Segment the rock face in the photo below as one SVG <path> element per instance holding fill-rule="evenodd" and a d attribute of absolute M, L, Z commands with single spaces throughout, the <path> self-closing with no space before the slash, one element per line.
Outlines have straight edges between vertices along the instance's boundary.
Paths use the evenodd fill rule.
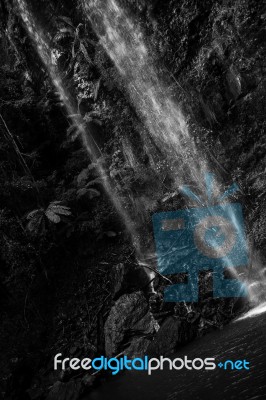
<path fill-rule="evenodd" d="M 121 263 L 113 267 L 111 278 L 111 284 L 113 295 L 113 299 L 117 299 L 120 296 L 126 293 L 131 293 L 135 291 L 144 286 L 148 285 L 149 281 L 148 275 L 145 272 L 143 268 L 137 265 L 129 265 Z"/>
<path fill-rule="evenodd" d="M 172 353 L 177 349 L 179 345 L 182 345 L 192 340 L 196 332 L 192 324 L 185 322 L 187 321 L 180 320 L 175 317 L 168 317 L 164 322 L 147 349 L 147 354 L 154 356 L 158 356 L 162 355 L 166 356 Z"/>
<path fill-rule="evenodd" d="M 105 324 L 105 346 L 106 354 L 108 357 L 116 355 L 123 351 L 128 355 L 133 356 L 140 356 L 145 353 L 149 344 L 153 334 L 158 330 L 158 325 L 151 313 L 147 302 L 144 296 L 141 292 L 135 292 L 130 294 L 126 294 L 120 297 L 112 308 Z"/>
<path fill-rule="evenodd" d="M 113 298 L 117 298 L 121 294 L 126 292 L 128 288 L 128 281 L 127 276 L 128 272 L 127 270 L 128 268 L 122 263 L 115 266 L 112 271 L 112 276 L 111 278 L 112 284 Z"/>

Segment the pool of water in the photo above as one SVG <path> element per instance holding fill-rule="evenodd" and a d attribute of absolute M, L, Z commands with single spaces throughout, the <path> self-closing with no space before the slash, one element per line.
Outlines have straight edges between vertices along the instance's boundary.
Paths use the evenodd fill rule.
<path fill-rule="evenodd" d="M 266 305 L 263 306 L 246 315 L 245 317 L 234 322 L 222 330 L 211 333 L 182 348 L 173 358 L 187 356 L 191 359 L 196 358 L 216 357 L 216 361 L 245 359 L 250 362 L 250 370 L 225 370 L 218 368 L 212 371 L 199 370 L 201 371 L 192 370 L 168 371 L 170 370 L 154 371 L 149 377 L 147 372 L 133 371 L 113 377 L 88 395 L 85 400 L 107 400 L 111 399 L 122 400 L 198 400 L 241 399 L 245 400 L 266 399 Z"/>

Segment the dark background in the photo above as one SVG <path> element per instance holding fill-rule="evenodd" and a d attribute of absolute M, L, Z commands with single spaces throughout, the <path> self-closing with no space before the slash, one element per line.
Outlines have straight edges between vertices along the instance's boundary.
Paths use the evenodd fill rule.
<path fill-rule="evenodd" d="M 136 265 L 133 248 L 124 226 L 98 181 L 97 173 L 75 131 L 23 24 L 16 6 L 11 0 L 0 0 L 0 320 L 0 368 L 3 375 L 2 394 L 12 399 L 35 398 L 46 398 L 47 390 L 58 379 L 52 371 L 52 357 L 61 350 L 68 354 L 104 353 L 104 324 L 114 300 L 112 275 L 114 267 L 119 263 Z M 172 75 L 171 86 L 173 93 L 187 116 L 192 135 L 208 149 L 209 155 L 217 161 L 227 182 L 238 181 L 242 190 L 241 196 L 248 232 L 263 262 L 265 255 L 265 155 L 266 63 L 266 10 L 262 1 L 250 0 L 220 1 L 150 0 L 134 1 L 119 1 L 130 13 L 146 34 L 147 42 L 156 55 L 158 66 L 165 66 Z M 125 137 L 129 137 L 139 151 L 139 161 L 145 164 L 145 154 L 141 151 L 139 139 L 143 126 L 131 105 L 120 77 L 83 15 L 78 1 L 27 0 L 34 14 L 49 36 L 51 47 L 60 51 L 59 67 L 64 81 L 103 153 L 106 169 L 110 175 L 118 174 L 121 178 L 118 190 L 137 190 L 150 182 L 143 176 L 131 177 L 125 171 L 125 159 L 116 153 Z M 25 394 L 34 382 L 40 392 Z M 73 43 L 79 49 L 73 62 Z M 139 290 L 145 286 L 145 280 L 140 279 Z M 53 201 L 61 206 L 55 210 Z M 227 314 L 223 323 L 231 318 Z"/>

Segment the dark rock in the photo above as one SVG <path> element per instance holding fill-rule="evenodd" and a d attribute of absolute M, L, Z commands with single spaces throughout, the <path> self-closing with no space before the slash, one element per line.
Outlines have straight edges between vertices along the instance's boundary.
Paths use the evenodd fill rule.
<path fill-rule="evenodd" d="M 63 383 L 59 381 L 57 381 L 52 387 L 46 399 L 47 400 L 78 400 L 80 396 L 82 393 L 82 386 L 81 381 L 71 381 L 67 383 Z"/>
<path fill-rule="evenodd" d="M 164 355 L 168 355 L 172 353 L 177 349 L 179 345 L 182 345 L 190 341 L 194 337 L 196 336 L 196 332 L 193 325 L 184 320 L 171 316 L 165 320 L 158 332 L 156 334 L 153 341 L 150 344 L 147 350 L 147 354 L 154 356 Z"/>
<path fill-rule="evenodd" d="M 67 368 L 67 369 L 60 371 L 59 376 L 59 381 L 64 382 L 66 382 L 70 380 L 73 375 L 73 371 L 74 372 L 71 368 Z"/>
<path fill-rule="evenodd" d="M 144 268 L 138 265 L 127 265 L 122 263 L 115 266 L 112 271 L 111 280 L 112 285 L 111 285 L 113 292 L 113 298 L 116 299 L 123 294 L 127 293 L 131 293 L 144 287 L 148 285 L 149 281 L 147 273 L 144 270 Z"/>
<path fill-rule="evenodd" d="M 236 100 L 241 94 L 243 89 L 242 86 L 243 86 L 242 79 L 241 75 L 239 73 L 233 65 L 232 64 L 226 74 L 226 80 L 228 88 L 229 91 L 231 96 Z"/>
<path fill-rule="evenodd" d="M 137 357 L 142 357 L 146 352 L 151 342 L 151 339 L 146 337 L 135 337 L 137 338 L 133 338 L 131 342 L 129 347 L 126 350 L 126 354 L 127 356 L 132 358 Z"/>
<path fill-rule="evenodd" d="M 86 392 L 90 389 L 90 388 L 94 386 L 96 380 L 96 376 L 86 374 L 82 379 L 82 381 L 81 382 L 85 393 Z"/>
<path fill-rule="evenodd" d="M 123 264 L 118 264 L 114 268 L 113 267 L 111 281 L 112 279 L 113 298 L 117 298 L 119 295 L 126 292 L 128 287 L 128 282 L 127 278 L 128 272 L 128 268 Z"/>
<path fill-rule="evenodd" d="M 228 95 L 234 99 L 232 100 L 236 100 L 246 95 L 251 91 L 255 89 L 256 85 L 256 81 L 255 77 L 247 75 L 242 73 L 240 74 L 238 70 L 233 66 L 235 65 L 231 65 L 226 74 L 226 80 L 227 88 L 229 92 Z"/>
<path fill-rule="evenodd" d="M 33 400 L 39 400 L 44 398 L 45 390 L 45 388 L 39 387 L 35 387 L 35 386 L 33 387 L 27 391 L 28 394 L 30 399 Z"/>
<path fill-rule="evenodd" d="M 72 355 L 72 356 L 77 352 L 78 348 L 77 346 L 72 346 L 74 347 L 71 347 L 70 351 L 70 355 Z"/>
<path fill-rule="evenodd" d="M 120 297 L 112 308 L 105 324 L 105 348 L 107 356 L 112 356 L 118 354 L 125 349 L 125 353 L 130 352 L 130 354 L 136 356 L 145 353 L 149 342 L 148 338 L 158 330 L 158 325 L 154 319 L 149 309 L 149 306 L 144 296 L 141 292 L 134 292 L 136 293 L 126 294 Z"/>

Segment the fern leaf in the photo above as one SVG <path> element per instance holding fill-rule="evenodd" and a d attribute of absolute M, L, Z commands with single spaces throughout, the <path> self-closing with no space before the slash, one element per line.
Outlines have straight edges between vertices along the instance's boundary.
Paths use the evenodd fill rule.
<path fill-rule="evenodd" d="M 59 21 L 61 21 L 68 25 L 74 29 L 74 27 L 72 21 L 69 17 L 62 16 L 58 16 L 57 19 Z"/>
<path fill-rule="evenodd" d="M 36 235 L 39 233 L 43 233 L 45 229 L 44 216 L 43 212 L 42 214 L 38 215 L 36 213 L 35 217 L 31 218 L 29 222 L 26 227 L 29 232 L 35 235 Z M 39 211 L 38 209 L 37 211 Z"/>
<path fill-rule="evenodd" d="M 103 184 L 103 182 L 102 178 L 99 178 L 99 177 L 89 182 L 86 186 L 86 188 L 90 188 L 88 187 L 93 186 L 97 184 Z"/>
<path fill-rule="evenodd" d="M 100 192 L 95 189 L 89 188 L 91 189 L 82 188 L 77 191 L 77 198 L 79 199 L 85 196 L 89 198 L 90 200 L 96 197 L 98 197 L 100 196 Z"/>
<path fill-rule="evenodd" d="M 51 209 L 47 209 L 45 213 L 45 214 L 49 221 L 50 221 L 56 224 L 60 222 L 61 220 L 60 216 L 52 211 Z"/>
<path fill-rule="evenodd" d="M 61 204 L 59 203 L 61 202 L 52 202 L 47 209 L 46 212 L 51 212 L 58 215 L 71 215 L 71 213 L 70 208 Z"/>
<path fill-rule="evenodd" d="M 88 168 L 84 169 L 83 169 L 77 177 L 77 181 L 78 185 L 81 185 L 84 180 L 88 179 L 89 173 Z"/>
<path fill-rule="evenodd" d="M 37 217 L 39 215 L 43 214 L 44 210 L 42 209 L 38 209 L 34 210 L 27 214 L 27 215 L 26 219 L 29 220 L 30 220 Z"/>

